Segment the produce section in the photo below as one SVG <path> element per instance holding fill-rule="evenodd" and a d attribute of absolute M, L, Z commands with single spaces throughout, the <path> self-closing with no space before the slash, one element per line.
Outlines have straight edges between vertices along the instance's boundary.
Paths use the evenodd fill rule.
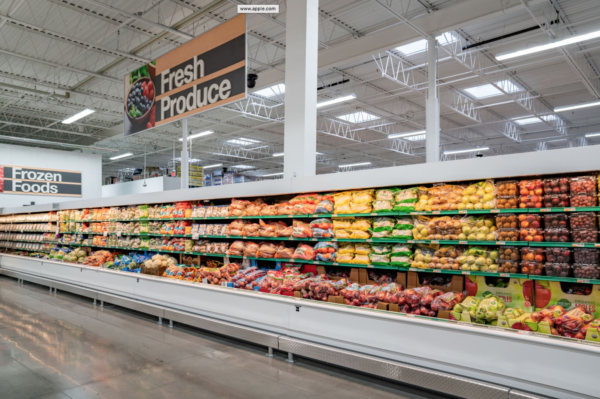
<path fill-rule="evenodd" d="M 446 319 L 513 328 L 525 326 L 538 304 L 537 286 L 545 296 L 544 282 L 559 283 L 551 297 L 561 295 L 560 283 L 585 285 L 591 289 L 569 286 L 569 295 L 589 296 L 598 286 L 598 252 L 596 180 L 590 176 L 501 181 L 486 180 L 470 184 L 450 184 L 427 187 L 367 189 L 335 193 L 305 194 L 284 198 L 220 201 L 208 204 L 191 201 L 173 203 L 59 211 L 36 215 L 15 215 L 0 217 L 0 245 L 9 253 L 76 263 L 132 273 L 140 273 L 197 283 L 226 285 L 236 288 L 441 319 Z M 592 195 L 593 206 L 542 208 L 543 196 L 571 195 Z M 564 308 L 565 312 L 580 306 L 591 316 L 591 332 L 595 333 L 595 303 L 578 306 L 576 300 Z M 592 335 L 563 334 L 556 328 L 548 334 L 591 340 Z M 517 319 L 526 323 L 510 322 Z"/>

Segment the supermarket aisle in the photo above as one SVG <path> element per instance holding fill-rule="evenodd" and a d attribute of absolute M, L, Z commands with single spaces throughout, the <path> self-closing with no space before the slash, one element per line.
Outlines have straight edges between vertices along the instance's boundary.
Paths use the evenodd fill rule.
<path fill-rule="evenodd" d="M 357 398 L 405 398 L 418 399 L 439 397 L 431 394 L 421 393 L 359 375 L 303 360 L 292 365 L 285 362 L 282 357 L 268 358 L 263 349 L 192 330 L 171 329 L 156 324 L 154 320 L 116 308 L 93 306 L 89 301 L 63 294 L 55 295 L 41 287 L 29 285 L 18 286 L 15 280 L 2 277 L 0 282 L 0 390 L 2 399 L 95 399 L 230 398 Z"/>

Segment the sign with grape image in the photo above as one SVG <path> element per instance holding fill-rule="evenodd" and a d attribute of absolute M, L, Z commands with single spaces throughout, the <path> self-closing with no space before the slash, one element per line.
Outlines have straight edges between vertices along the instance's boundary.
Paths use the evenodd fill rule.
<path fill-rule="evenodd" d="M 195 38 L 166 54 L 128 74 L 125 79 L 124 122 L 124 136 L 130 135 L 184 118 L 246 97 L 246 22 L 245 15 L 240 15 Z"/>

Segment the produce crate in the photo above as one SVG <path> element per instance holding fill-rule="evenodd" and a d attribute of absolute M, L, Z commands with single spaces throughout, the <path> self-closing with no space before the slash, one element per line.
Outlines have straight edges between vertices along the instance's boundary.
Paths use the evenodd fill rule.
<path fill-rule="evenodd" d="M 368 273 L 368 269 L 359 269 L 360 276 L 357 282 L 362 285 L 373 285 L 377 283 L 370 279 Z M 406 272 L 397 272 L 396 283 L 403 286 L 401 287 L 407 288 L 407 277 Z"/>
<path fill-rule="evenodd" d="M 594 318 L 600 318 L 600 285 L 577 283 L 583 286 L 589 286 L 590 290 L 590 295 L 566 294 L 563 290 L 560 281 L 551 281 L 535 280 L 535 307 L 537 311 L 553 305 L 560 305 L 567 311 L 579 306 L 583 307 L 589 312 L 594 315 Z"/>
<path fill-rule="evenodd" d="M 350 275 L 348 280 L 352 283 L 361 283 L 360 280 L 360 271 L 362 271 L 366 269 L 351 268 L 350 271 Z M 326 274 L 326 267 L 324 266 L 317 266 L 317 275 Z M 341 277 L 331 277 L 330 279 L 334 281 L 337 281 L 341 279 Z"/>
<path fill-rule="evenodd" d="M 504 288 L 491 285 L 491 280 L 497 277 L 485 276 L 465 276 L 465 287 L 468 295 L 482 299 L 487 295 L 491 294 L 503 300 L 507 308 L 521 308 L 528 313 L 534 311 L 534 294 L 533 281 L 526 278 L 509 278 L 508 287 Z"/>
<path fill-rule="evenodd" d="M 447 292 L 455 291 L 456 292 L 463 292 L 465 285 L 464 276 L 460 275 L 453 275 L 451 282 L 449 286 L 440 286 L 430 285 L 431 289 L 436 289 L 446 293 Z M 417 272 L 409 271 L 407 274 L 407 283 L 406 288 L 418 288 L 422 286 L 419 280 L 419 276 Z"/>

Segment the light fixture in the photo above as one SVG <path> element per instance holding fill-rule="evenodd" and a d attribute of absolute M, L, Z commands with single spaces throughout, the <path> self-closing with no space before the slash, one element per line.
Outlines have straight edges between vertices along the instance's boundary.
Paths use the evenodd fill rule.
<path fill-rule="evenodd" d="M 543 45 L 533 47 L 521 50 L 514 52 L 496 56 L 496 59 L 500 61 L 517 57 L 531 54 L 543 51 L 572 44 L 589 40 L 600 37 L 600 31 L 596 31 L 590 33 L 571 37 L 567 39 L 561 40 Z"/>
<path fill-rule="evenodd" d="M 343 165 L 339 165 L 340 168 L 349 167 L 361 166 L 365 165 L 369 165 L 372 163 L 370 162 L 363 162 L 361 163 L 349 164 Z"/>
<path fill-rule="evenodd" d="M 600 136 L 600 133 L 588 133 L 590 134 L 586 134 L 585 137 L 593 137 Z"/>
<path fill-rule="evenodd" d="M 426 130 L 421 130 L 419 131 L 410 132 L 402 133 L 396 133 L 388 135 L 389 140 L 390 139 L 402 137 L 412 136 L 416 135 L 425 134 L 426 132 Z"/>
<path fill-rule="evenodd" d="M 406 55 L 414 54 L 422 52 L 426 50 L 427 46 L 427 39 L 421 39 L 421 40 L 401 46 L 396 48 L 396 50 Z M 439 45 L 443 46 L 457 41 L 457 38 L 451 35 L 449 31 L 445 33 L 436 37 Z"/>
<path fill-rule="evenodd" d="M 126 154 L 122 154 L 112 157 L 110 157 L 110 160 L 114 160 L 123 158 L 128 157 L 134 155 L 131 153 L 124 153 Z"/>
<path fill-rule="evenodd" d="M 260 177 L 268 177 L 273 176 L 282 175 L 285 173 L 281 172 L 280 173 L 276 173 L 263 175 Z"/>
<path fill-rule="evenodd" d="M 521 125 L 525 125 L 535 123 L 540 123 L 542 122 L 539 118 L 535 117 L 531 117 L 529 118 L 513 120 L 518 124 Z"/>
<path fill-rule="evenodd" d="M 199 162 L 202 160 L 200 159 L 192 158 L 188 158 L 188 163 L 192 163 Z M 176 157 L 178 158 L 173 158 L 172 160 L 181 162 L 181 157 Z"/>
<path fill-rule="evenodd" d="M 572 110 L 576 109 L 592 107 L 596 106 L 600 106 L 600 101 L 594 101 L 596 102 L 592 102 L 579 104 L 569 106 L 559 107 L 554 109 L 554 112 L 560 112 Z"/>
<path fill-rule="evenodd" d="M 482 147 L 480 148 L 476 148 L 463 150 L 449 151 L 445 151 L 444 154 L 446 155 L 471 152 L 485 151 L 489 150 L 489 147 Z"/>
<path fill-rule="evenodd" d="M 284 156 L 284 153 L 282 152 L 278 153 L 273 153 L 272 157 L 273 156 L 274 157 L 280 157 Z"/>
<path fill-rule="evenodd" d="M 318 103 L 317 103 L 316 107 L 318 108 L 338 103 L 351 100 L 356 98 L 357 97 L 353 94 L 346 96 Z"/>
<path fill-rule="evenodd" d="M 219 164 L 215 164 L 203 166 L 204 169 L 219 167 L 220 167 L 224 164 L 220 163 Z"/>
<path fill-rule="evenodd" d="M 70 124 L 82 118 L 95 112 L 95 110 L 87 109 L 84 110 L 62 121 L 63 124 Z"/>
<path fill-rule="evenodd" d="M 188 141 L 196 138 L 212 134 L 215 132 L 211 130 L 207 130 L 207 131 L 196 133 L 189 136 L 187 137 Z M 182 137 L 177 140 L 182 141 L 183 141 Z"/>
<path fill-rule="evenodd" d="M 359 111 L 354 113 L 338 116 L 338 118 L 356 124 L 366 122 L 373 120 L 379 119 L 381 118 L 377 116 L 363 111 Z"/>
<path fill-rule="evenodd" d="M 231 139 L 226 141 L 227 143 L 241 145 L 247 145 L 260 143 L 260 141 L 253 139 L 246 138 L 240 137 L 241 138 Z"/>
<path fill-rule="evenodd" d="M 285 93 L 285 84 L 277 84 L 264 89 L 259 90 L 252 93 L 250 94 L 253 94 L 265 97 L 271 97 Z"/>

